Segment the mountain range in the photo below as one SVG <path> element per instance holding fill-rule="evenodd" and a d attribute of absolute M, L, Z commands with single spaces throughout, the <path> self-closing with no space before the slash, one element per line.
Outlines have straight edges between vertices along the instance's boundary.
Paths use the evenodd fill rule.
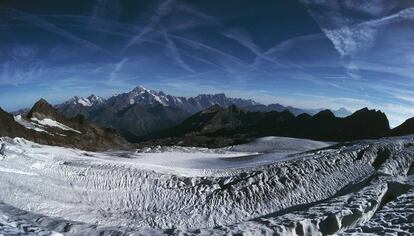
<path fill-rule="evenodd" d="M 358 111 L 347 117 L 336 117 L 331 111 L 327 110 L 322 111 L 313 116 L 305 113 L 296 116 L 287 110 L 280 112 L 275 111 L 265 112 L 254 112 L 245 110 L 233 105 L 226 108 L 216 105 L 195 114 L 174 127 L 149 136 L 144 139 L 144 145 L 175 145 L 216 147 L 227 146 L 246 142 L 254 138 L 266 136 L 284 136 L 310 139 L 326 141 L 347 141 L 361 139 L 368 139 L 384 137 L 389 135 L 391 131 L 388 120 L 385 114 L 380 111 L 372 110 L 365 108 Z"/>
<path fill-rule="evenodd" d="M 325 109 L 303 109 L 277 104 L 264 105 L 250 99 L 230 98 L 223 93 L 217 94 L 201 94 L 197 96 L 188 98 L 169 95 L 161 91 L 148 90 L 141 85 L 128 92 L 115 95 L 106 99 L 93 95 L 85 98 L 81 97 L 74 97 L 63 103 L 55 106 L 60 112 L 66 116 L 71 117 L 81 114 L 85 116 L 88 120 L 106 127 L 111 127 L 117 129 L 123 136 L 132 141 L 139 137 L 143 136 L 178 125 L 187 118 L 196 113 L 215 105 L 225 108 L 233 105 L 249 111 L 264 112 L 275 111 L 280 112 L 287 110 L 296 116 L 305 113 L 313 115 Z M 351 112 L 342 107 L 341 109 L 332 111 L 337 117 L 343 117 L 351 114 Z"/>
<path fill-rule="evenodd" d="M 362 139 L 374 139 L 384 137 L 414 134 L 414 117 L 397 127 L 391 130 L 386 115 L 380 111 L 363 108 L 346 117 L 336 117 L 331 110 L 323 110 L 314 115 L 303 113 L 295 116 L 290 110 L 276 111 L 254 111 L 232 104 L 226 107 L 215 104 L 192 114 L 188 111 L 184 111 L 182 107 L 169 105 L 177 103 L 187 106 L 193 104 L 193 110 L 197 106 L 208 106 L 216 98 L 220 98 L 221 104 L 238 103 L 244 105 L 261 106 L 253 101 L 228 98 L 222 95 L 201 95 L 194 98 L 187 99 L 170 96 L 157 97 L 150 91 L 139 87 L 131 92 L 115 96 L 105 100 L 95 96 L 84 98 L 75 98 L 61 105 L 53 106 L 43 99 L 35 103 L 33 107 L 24 114 L 9 114 L 0 108 L 0 136 L 21 137 L 42 144 L 62 146 L 90 150 L 95 150 L 131 148 L 139 146 L 170 145 L 215 147 L 227 146 L 247 142 L 252 139 L 265 136 L 281 136 L 340 142 Z M 133 133 L 145 131 L 139 136 Z M 114 129 L 106 126 L 119 127 Z M 129 98 L 129 104 L 124 103 Z M 73 112 L 68 116 L 69 111 Z"/>

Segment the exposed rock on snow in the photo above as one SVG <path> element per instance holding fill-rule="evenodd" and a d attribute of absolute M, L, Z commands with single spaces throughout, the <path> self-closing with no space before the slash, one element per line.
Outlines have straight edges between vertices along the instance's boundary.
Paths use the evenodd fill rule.
<path fill-rule="evenodd" d="M 243 152 L 236 152 L 237 147 L 215 150 L 188 148 L 145 150 L 138 152 L 114 152 L 98 153 L 40 145 L 20 139 L 1 138 L 0 142 L 8 145 L 6 158 L 0 162 L 0 200 L 5 203 L 0 205 L 0 215 L 5 215 L 5 222 L 19 222 L 48 231 L 77 234 L 105 233 L 148 234 L 177 234 L 181 233 L 211 235 L 249 233 L 253 234 L 298 235 L 324 235 L 337 233 L 370 232 L 380 226 L 386 232 L 411 232 L 412 202 L 413 185 L 410 177 L 414 151 L 414 137 L 409 137 L 364 141 L 354 144 L 341 145 L 303 153 L 291 153 L 289 148 L 282 148 L 290 141 L 283 138 L 279 143 L 275 137 L 256 141 L 259 149 L 246 145 Z M 204 161 L 213 160 L 208 166 L 209 171 L 204 172 L 195 164 L 198 157 Z M 308 145 L 319 148 L 325 145 L 298 140 L 291 140 L 293 146 Z M 260 142 L 281 146 L 282 151 L 278 153 L 276 149 L 261 147 Z M 247 151 L 260 149 L 270 153 L 250 155 Z M 385 220 L 395 213 L 399 218 L 395 221 Z M 237 164 L 232 167 L 224 166 L 226 160 Z M 408 204 L 406 211 L 396 212 L 401 210 L 402 204 Z M 263 156 L 269 161 L 262 163 Z M 405 225 L 396 226 L 400 222 Z"/>
<path fill-rule="evenodd" d="M 0 155 L 4 156 L 5 154 L 6 148 L 6 144 L 4 143 L 2 143 L 0 149 Z"/>

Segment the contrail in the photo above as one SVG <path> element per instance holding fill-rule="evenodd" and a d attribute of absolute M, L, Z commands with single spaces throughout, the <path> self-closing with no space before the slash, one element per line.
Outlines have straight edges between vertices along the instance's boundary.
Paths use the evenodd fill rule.
<path fill-rule="evenodd" d="M 160 31 L 153 28 L 144 27 L 132 24 L 122 23 L 109 21 L 102 19 L 96 18 L 90 19 L 91 17 L 72 15 L 42 15 L 42 17 L 65 18 L 70 18 L 83 20 L 87 21 L 89 20 L 93 20 L 95 24 L 99 24 L 99 26 L 103 28 L 108 28 L 104 32 L 115 34 L 126 37 L 131 36 L 128 34 L 133 34 L 135 30 L 141 30 L 141 33 L 147 29 L 149 34 L 150 31 L 163 37 L 164 33 Z M 226 58 L 239 65 L 244 66 L 247 64 L 236 57 L 218 49 L 197 41 L 180 36 L 167 32 L 165 33 L 171 38 L 179 41 L 193 48 L 201 48 L 208 51 Z M 103 29 L 91 28 L 81 22 L 80 21 L 77 27 L 87 28 L 96 31 L 101 31 Z M 156 41 L 146 38 L 140 38 L 141 41 L 149 42 L 159 44 L 161 44 Z M 126 32 L 122 32 L 113 31 L 112 27 Z M 102 27 L 106 25 L 108 27 Z M 204 59 L 199 61 L 205 61 Z"/>
<path fill-rule="evenodd" d="M 184 69 L 190 72 L 194 72 L 184 61 L 181 56 L 178 49 L 174 43 L 169 37 L 166 32 L 166 31 L 162 25 L 159 25 L 159 27 L 163 33 L 165 41 L 167 42 L 167 45 L 172 54 L 172 55 L 174 59 L 177 63 L 180 66 Z"/>
<path fill-rule="evenodd" d="M 129 59 L 127 58 L 125 58 L 120 61 L 121 62 L 116 63 L 114 68 L 110 74 L 109 78 L 109 82 L 113 82 L 116 78 L 116 74 L 120 71 L 125 64 L 126 63 L 127 63 Z"/>
<path fill-rule="evenodd" d="M 61 36 L 70 40 L 78 44 L 90 49 L 101 52 L 109 56 L 114 57 L 110 53 L 102 48 L 91 42 L 81 38 L 48 22 L 43 20 L 39 17 L 15 10 L 16 9 L 10 8 L 5 9 L 0 7 L 2 13 L 10 18 L 20 20 L 44 29 Z"/>
<path fill-rule="evenodd" d="M 250 37 L 240 32 L 234 31 L 228 31 L 230 32 L 226 32 L 222 33 L 227 37 L 234 40 L 249 50 L 254 54 L 256 55 L 256 58 L 260 58 L 262 59 L 270 62 L 277 65 L 281 65 L 279 62 L 269 57 L 267 57 L 267 55 L 262 53 L 257 46 Z"/>
<path fill-rule="evenodd" d="M 121 54 L 123 53 L 130 47 L 134 44 L 140 41 L 142 37 L 148 33 L 148 32 L 152 31 L 154 27 L 158 24 L 161 18 L 168 13 L 168 7 L 176 0 L 167 0 L 160 4 L 159 4 L 156 10 L 156 14 L 151 18 L 148 25 L 137 35 L 132 38 L 127 44 L 121 52 Z"/>

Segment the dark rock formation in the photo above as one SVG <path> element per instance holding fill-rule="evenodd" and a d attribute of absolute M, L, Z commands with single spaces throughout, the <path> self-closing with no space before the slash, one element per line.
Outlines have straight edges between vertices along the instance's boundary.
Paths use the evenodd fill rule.
<path fill-rule="evenodd" d="M 164 145 L 181 145 L 214 147 L 231 145 L 248 141 L 252 138 L 266 136 L 283 136 L 328 141 L 351 141 L 360 139 L 377 138 L 383 137 L 390 130 L 388 120 L 384 113 L 366 108 L 360 110 L 345 118 L 337 118 L 330 110 L 324 110 L 313 116 L 307 114 L 303 114 L 296 117 L 290 112 L 286 110 L 281 112 L 272 111 L 264 113 L 260 112 L 250 112 L 239 108 L 234 105 L 226 108 L 215 105 L 190 117 L 177 126 L 173 128 L 165 130 L 154 135 L 150 135 L 143 138 L 144 141 L 153 140 L 149 143 Z"/>
<path fill-rule="evenodd" d="M 397 127 L 396 127 L 390 131 L 387 135 L 390 136 L 401 136 L 414 134 L 414 118 L 407 119 L 404 123 Z"/>
<path fill-rule="evenodd" d="M 87 122 L 85 118 L 81 115 L 71 118 L 66 118 L 61 114 L 46 101 L 41 98 L 33 107 L 28 114 L 26 122 L 28 122 L 39 129 L 36 130 L 27 128 L 15 121 L 12 115 L 0 109 L 0 136 L 19 137 L 42 144 L 63 146 L 83 149 L 88 150 L 101 150 L 115 148 L 127 148 L 131 146 L 114 130 L 109 128 L 102 128 L 94 124 Z M 48 126 L 37 122 L 45 119 L 49 119 L 58 122 L 68 128 L 63 129 L 58 127 Z"/>

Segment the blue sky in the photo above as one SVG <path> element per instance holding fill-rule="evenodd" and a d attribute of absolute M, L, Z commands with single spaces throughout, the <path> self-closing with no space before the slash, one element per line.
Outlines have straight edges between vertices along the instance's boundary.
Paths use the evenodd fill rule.
<path fill-rule="evenodd" d="M 344 107 L 354 110 L 364 107 L 379 109 L 386 112 L 393 127 L 414 115 L 414 2 L 403 0 L 304 0 L 294 1 L 256 0 L 222 0 L 197 1 L 193 0 L 125 1 L 97 0 L 93 1 L 17 0 L 6 0 L 0 3 L 0 96 L 0 106 L 9 111 L 31 106 L 36 100 L 42 97 L 54 103 L 62 102 L 75 95 L 86 96 L 92 93 L 103 96 L 130 90 L 137 85 L 143 85 L 151 89 L 161 90 L 174 95 L 190 96 L 202 93 L 225 92 L 228 96 L 251 98 L 264 103 L 278 103 L 306 108 L 337 108 Z"/>

